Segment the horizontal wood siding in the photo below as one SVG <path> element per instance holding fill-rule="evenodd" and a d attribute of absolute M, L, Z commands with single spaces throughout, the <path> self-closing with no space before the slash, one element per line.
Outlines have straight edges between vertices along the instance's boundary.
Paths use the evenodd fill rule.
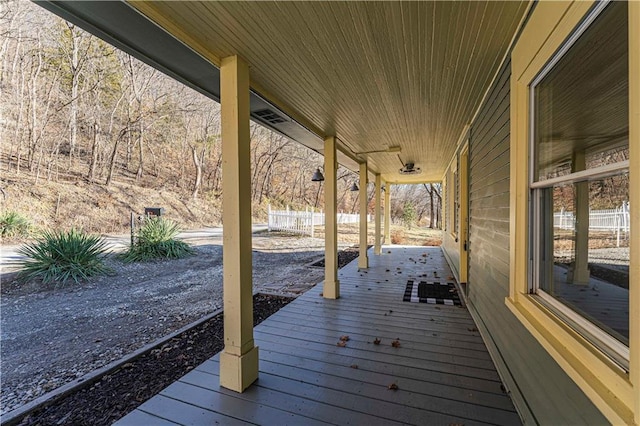
<path fill-rule="evenodd" d="M 511 380 L 505 379 L 506 383 L 512 383 L 511 390 L 514 401 L 522 411 L 527 410 L 539 424 L 607 424 L 606 420 L 542 347 L 511 313 L 504 303 L 509 291 L 509 217 L 510 65 L 507 61 L 470 130 L 470 157 L 469 186 L 470 216 L 469 303 L 489 335 L 495 348 L 494 356 L 502 357 L 496 363 L 504 366 L 501 372 L 503 376 L 511 376 Z"/>

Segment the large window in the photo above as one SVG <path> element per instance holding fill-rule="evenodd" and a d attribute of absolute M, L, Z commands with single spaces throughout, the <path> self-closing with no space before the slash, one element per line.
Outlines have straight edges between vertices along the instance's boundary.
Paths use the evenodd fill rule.
<path fill-rule="evenodd" d="M 629 88 L 627 2 L 613 2 L 600 10 L 596 10 L 566 42 L 530 85 L 531 117 L 530 194 L 531 222 L 530 249 L 532 265 L 530 272 L 530 291 L 538 295 L 544 303 L 570 326 L 606 353 L 623 368 L 628 369 L 629 321 L 629 219 Z"/>

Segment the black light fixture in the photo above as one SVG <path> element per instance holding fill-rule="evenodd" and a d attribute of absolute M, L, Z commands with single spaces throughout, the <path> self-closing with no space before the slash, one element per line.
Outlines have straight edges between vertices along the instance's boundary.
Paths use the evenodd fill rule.
<path fill-rule="evenodd" d="M 311 180 L 314 182 L 321 182 L 325 180 L 325 179 L 319 167 L 318 167 L 314 173 Z"/>
<path fill-rule="evenodd" d="M 355 191 L 359 191 L 359 188 L 356 182 L 354 181 L 350 189 L 350 191 L 355 192 Z"/>

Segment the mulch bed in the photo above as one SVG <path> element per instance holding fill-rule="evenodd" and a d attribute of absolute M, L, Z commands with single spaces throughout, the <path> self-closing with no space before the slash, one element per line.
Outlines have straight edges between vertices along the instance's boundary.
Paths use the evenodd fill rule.
<path fill-rule="evenodd" d="M 220 314 L 192 329 L 188 330 L 148 353 L 124 365 L 113 373 L 106 375 L 90 386 L 70 394 L 48 406 L 31 413 L 22 419 L 19 425 L 110 425 L 137 407 L 191 370 L 223 349 L 223 315 Z M 258 324 L 290 302 L 292 298 L 258 294 L 254 298 L 254 325 Z"/>
<path fill-rule="evenodd" d="M 354 246 L 353 247 L 349 247 L 345 249 L 338 252 L 338 268 L 342 268 L 348 264 L 359 256 L 359 248 Z M 312 266 L 317 267 L 325 267 L 325 262 L 324 258 L 312 264 Z"/>

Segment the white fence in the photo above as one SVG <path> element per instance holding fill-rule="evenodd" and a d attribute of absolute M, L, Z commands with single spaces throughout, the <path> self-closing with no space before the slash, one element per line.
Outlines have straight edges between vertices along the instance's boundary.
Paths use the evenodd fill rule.
<path fill-rule="evenodd" d="M 285 210 L 272 210 L 270 204 L 268 207 L 268 231 L 281 231 L 313 236 L 315 236 L 315 226 L 321 226 L 325 225 L 325 214 L 321 211 L 316 213 L 313 208 L 308 208 L 304 211 L 295 211 L 287 209 Z M 337 218 L 338 224 L 359 223 L 359 214 L 338 213 Z M 367 221 L 371 220 L 368 214 Z"/>
<path fill-rule="evenodd" d="M 616 209 L 598 210 L 589 210 L 589 230 L 608 231 L 615 233 L 618 241 L 618 246 L 621 235 L 628 236 L 630 228 L 630 219 L 629 202 L 623 202 L 622 206 Z M 573 212 L 562 209 L 560 212 L 554 213 L 554 227 L 562 229 L 574 229 L 575 225 L 575 216 Z"/>

